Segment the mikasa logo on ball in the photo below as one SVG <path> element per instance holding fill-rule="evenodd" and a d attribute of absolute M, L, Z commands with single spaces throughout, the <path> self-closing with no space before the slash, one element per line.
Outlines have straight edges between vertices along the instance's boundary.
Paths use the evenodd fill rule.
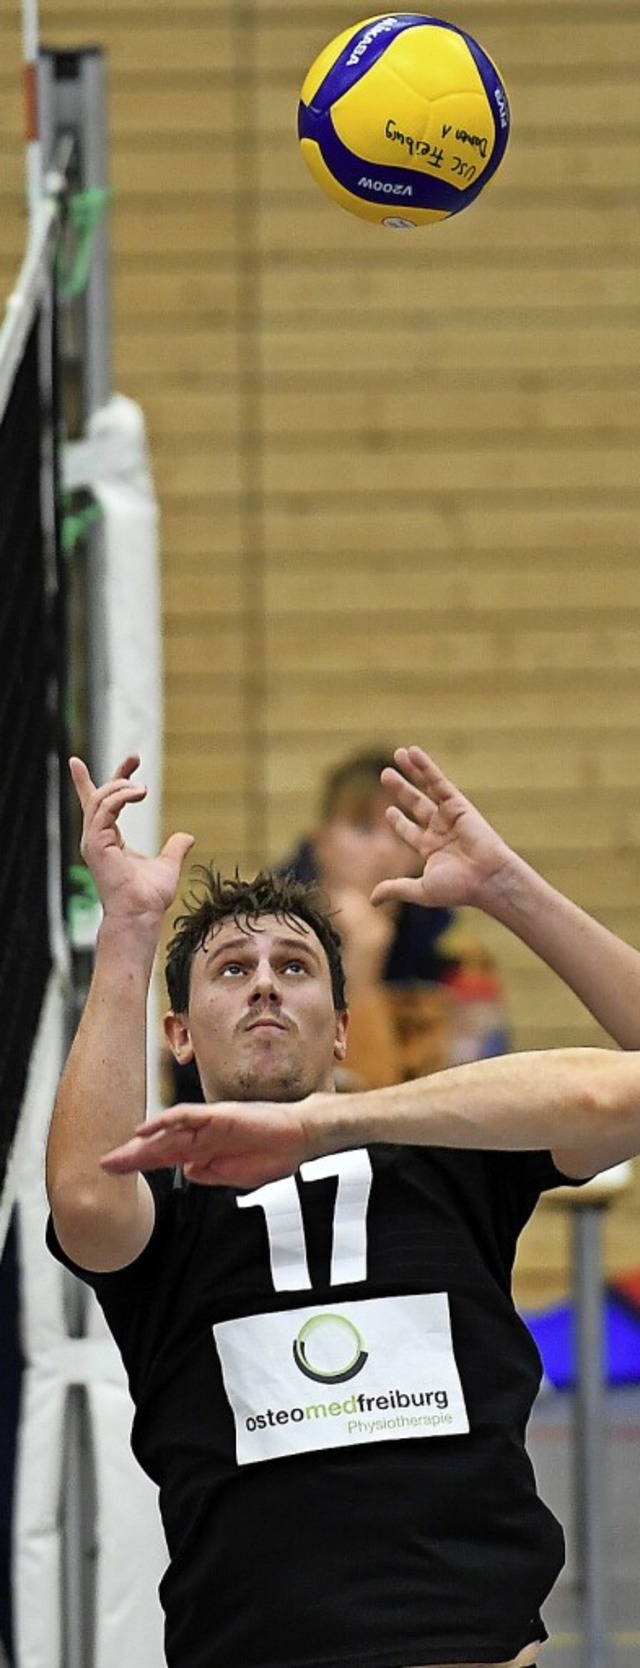
<path fill-rule="evenodd" d="M 413 189 L 411 185 L 395 184 L 387 181 L 375 180 L 369 177 L 362 176 L 358 181 L 359 188 L 397 197 L 413 197 Z"/>
<path fill-rule="evenodd" d="M 364 35 L 353 50 L 347 61 L 347 67 L 354 67 L 369 47 L 381 33 L 388 33 L 398 27 L 398 20 L 394 17 L 387 17 L 379 22 Z"/>
<path fill-rule="evenodd" d="M 508 129 L 509 123 L 509 114 L 507 102 L 504 93 L 500 87 L 496 87 L 495 92 L 495 98 L 498 106 L 500 117 L 501 129 Z"/>

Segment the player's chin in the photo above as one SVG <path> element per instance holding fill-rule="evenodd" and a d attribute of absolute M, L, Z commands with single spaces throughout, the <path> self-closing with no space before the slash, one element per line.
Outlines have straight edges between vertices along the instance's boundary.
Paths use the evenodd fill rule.
<path fill-rule="evenodd" d="M 268 1062 L 255 1063 L 243 1073 L 239 1082 L 236 1098 L 246 1101 L 293 1102 L 306 1098 L 312 1091 L 312 1086 L 308 1081 L 308 1075 L 302 1066 L 272 1060 Z"/>

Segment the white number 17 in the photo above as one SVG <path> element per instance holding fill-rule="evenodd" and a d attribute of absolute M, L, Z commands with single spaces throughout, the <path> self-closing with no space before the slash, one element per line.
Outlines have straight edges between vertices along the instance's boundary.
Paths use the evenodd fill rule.
<path fill-rule="evenodd" d="M 305 1183 L 333 1176 L 338 1178 L 333 1225 L 330 1281 L 332 1285 L 361 1282 L 365 1280 L 367 1271 L 367 1211 L 372 1180 L 372 1168 L 368 1151 L 360 1149 L 317 1158 L 301 1166 L 300 1175 Z M 274 1288 L 279 1291 L 311 1288 L 302 1211 L 295 1179 L 290 1177 L 266 1185 L 251 1193 L 237 1198 L 239 1208 L 261 1207 L 265 1215 Z"/>

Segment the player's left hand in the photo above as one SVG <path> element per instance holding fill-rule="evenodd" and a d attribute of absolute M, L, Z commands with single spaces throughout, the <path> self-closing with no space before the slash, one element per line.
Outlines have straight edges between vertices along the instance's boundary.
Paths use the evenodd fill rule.
<path fill-rule="evenodd" d="M 270 1103 L 226 1103 L 210 1106 L 178 1105 L 164 1111 L 140 1125 L 131 1139 L 102 1157 L 101 1166 L 107 1173 L 118 1176 L 134 1172 L 181 1166 L 188 1180 L 207 1185 L 222 1185 L 253 1188 L 294 1173 L 311 1154 L 308 1138 L 300 1112 L 296 1105 Z"/>
<path fill-rule="evenodd" d="M 486 907 L 490 914 L 491 895 L 502 883 L 513 857 L 510 848 L 461 791 L 445 776 L 436 762 L 419 747 L 398 748 L 394 755 L 398 768 L 387 767 L 382 773 L 381 781 L 394 800 L 385 813 L 392 829 L 424 866 L 422 876 L 385 879 L 374 888 L 371 901 L 376 905 L 407 901 L 425 906 L 455 908 L 465 904 Z"/>

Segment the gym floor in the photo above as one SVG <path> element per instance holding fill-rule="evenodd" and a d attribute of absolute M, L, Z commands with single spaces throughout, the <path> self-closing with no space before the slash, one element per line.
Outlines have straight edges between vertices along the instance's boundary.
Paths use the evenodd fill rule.
<path fill-rule="evenodd" d="M 608 1645 L 598 1658 L 591 1656 L 582 1632 L 574 1486 L 574 1404 L 572 1395 L 544 1389 L 531 1420 L 529 1445 L 541 1494 L 564 1526 L 567 1544 L 567 1564 L 544 1613 L 550 1639 L 542 1654 L 540 1668 L 638 1668 L 640 1658 L 640 1388 L 609 1390 L 606 1400 L 606 1486 L 602 1509 L 605 1514 L 605 1593 Z"/>

